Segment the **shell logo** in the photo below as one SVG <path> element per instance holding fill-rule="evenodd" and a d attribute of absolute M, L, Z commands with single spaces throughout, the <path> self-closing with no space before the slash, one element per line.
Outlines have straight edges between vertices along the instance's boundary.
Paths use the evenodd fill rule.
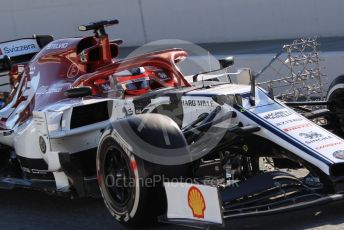
<path fill-rule="evenodd" d="M 204 218 L 204 214 L 206 207 L 205 200 L 201 192 L 197 187 L 193 186 L 189 188 L 188 195 L 188 204 L 190 208 L 192 211 L 194 217 L 203 219 Z"/>

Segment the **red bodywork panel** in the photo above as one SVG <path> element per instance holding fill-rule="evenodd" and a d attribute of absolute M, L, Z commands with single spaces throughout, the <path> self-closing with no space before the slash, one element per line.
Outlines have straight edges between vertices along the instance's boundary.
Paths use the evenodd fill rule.
<path fill-rule="evenodd" d="M 94 93 L 98 91 L 100 79 L 106 79 L 112 74 L 137 67 L 148 66 L 152 66 L 161 69 L 170 76 L 171 81 L 165 82 L 160 79 L 151 71 L 149 77 L 160 83 L 162 87 L 171 87 L 190 86 L 175 64 L 187 56 L 187 52 L 181 49 L 173 49 L 150 53 L 128 59 L 115 62 L 119 47 L 115 44 L 110 44 L 107 37 L 86 37 L 82 38 L 74 38 L 62 39 L 51 42 L 39 52 L 25 68 L 21 76 L 14 70 L 11 78 L 13 81 L 13 89 L 9 97 L 8 103 L 0 112 L 1 119 L 0 124 L 0 128 L 5 129 L 11 129 L 16 124 L 23 122 L 32 116 L 32 111 L 42 109 L 48 105 L 59 101 L 65 98 L 64 91 L 72 87 L 87 86 L 92 87 Z M 20 114 L 15 118 L 13 113 Z M 8 126 L 8 119 L 12 120 Z M 35 94 L 31 95 L 34 89 Z"/>

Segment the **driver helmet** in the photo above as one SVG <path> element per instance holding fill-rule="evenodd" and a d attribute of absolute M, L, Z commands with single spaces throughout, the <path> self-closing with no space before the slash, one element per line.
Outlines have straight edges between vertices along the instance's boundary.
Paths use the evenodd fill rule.
<path fill-rule="evenodd" d="M 118 83 L 120 83 L 122 85 L 123 89 L 127 95 L 141 95 L 146 93 L 150 91 L 149 77 L 145 74 L 141 74 L 139 75 L 127 77 L 117 77 Z"/>

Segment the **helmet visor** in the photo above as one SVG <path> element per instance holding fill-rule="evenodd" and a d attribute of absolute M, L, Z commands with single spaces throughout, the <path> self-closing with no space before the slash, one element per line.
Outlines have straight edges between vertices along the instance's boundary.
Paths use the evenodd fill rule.
<path fill-rule="evenodd" d="M 138 79 L 136 80 L 132 80 L 132 81 L 125 84 L 125 88 L 128 90 L 136 90 L 145 89 L 149 88 L 149 84 L 148 80 L 144 79 Z"/>

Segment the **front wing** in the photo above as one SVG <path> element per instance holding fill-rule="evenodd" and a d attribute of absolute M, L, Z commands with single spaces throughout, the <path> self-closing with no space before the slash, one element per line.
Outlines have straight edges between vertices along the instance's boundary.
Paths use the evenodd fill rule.
<path fill-rule="evenodd" d="M 162 222 L 186 226 L 190 227 L 205 228 L 212 225 L 225 226 L 230 219 L 235 218 L 264 215 L 269 215 L 301 209 L 313 206 L 323 205 L 344 199 L 344 194 L 321 194 L 313 191 L 296 178 L 290 174 L 282 172 L 274 171 L 255 176 L 243 182 L 234 182 L 225 187 L 195 183 L 167 182 L 164 183 L 168 206 L 166 214 L 158 219 Z"/>

